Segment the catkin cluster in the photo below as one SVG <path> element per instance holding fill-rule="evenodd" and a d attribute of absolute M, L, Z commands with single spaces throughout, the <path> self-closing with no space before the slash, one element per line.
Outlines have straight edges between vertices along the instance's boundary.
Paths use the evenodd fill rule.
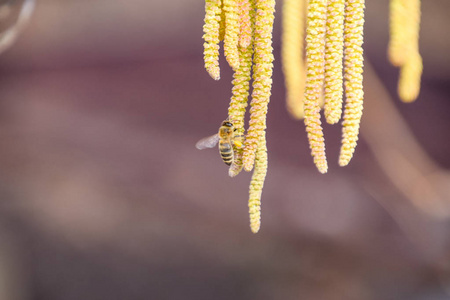
<path fill-rule="evenodd" d="M 342 126 L 342 144 L 339 162 L 341 166 L 348 164 L 353 154 L 358 137 L 359 127 L 363 105 L 363 89 L 362 85 L 363 59 L 362 53 L 364 14 L 364 0 L 285 0 L 283 11 L 283 29 L 282 44 L 283 68 L 287 92 L 287 106 L 292 115 L 296 118 L 304 118 L 307 133 L 312 155 L 316 166 L 321 173 L 326 173 L 328 168 L 325 151 L 325 144 L 320 111 L 324 101 L 324 113 L 326 121 L 331 124 L 335 124 L 341 119 L 344 89 L 346 98 Z M 304 23 L 306 18 L 306 38 L 305 61 L 303 64 L 303 53 L 302 44 Z"/>
<path fill-rule="evenodd" d="M 228 119 L 236 129 L 235 138 L 241 140 L 242 148 L 233 144 L 234 160 L 229 169 L 229 176 L 234 177 L 243 169 L 250 171 L 254 169 L 250 187 L 249 205 L 251 230 L 256 233 L 260 227 L 260 207 L 262 190 L 267 170 L 267 153 L 265 133 L 266 125 L 266 116 L 271 93 L 273 61 L 272 35 L 275 7 L 275 0 L 206 0 L 206 10 L 204 30 L 204 55 L 205 67 L 212 78 L 218 80 L 220 76 L 219 65 L 219 41 L 223 40 L 225 58 L 234 72 L 232 94 L 228 111 Z M 253 88 L 250 105 L 250 119 L 247 130 L 245 131 L 244 117 L 247 109 L 250 84 Z"/>
<path fill-rule="evenodd" d="M 350 162 L 357 144 L 363 105 L 363 35 L 365 0 L 283 0 L 282 42 L 282 62 L 286 88 L 287 109 L 295 119 L 304 119 L 311 152 L 316 166 L 321 173 L 326 173 L 328 168 L 325 150 L 325 144 L 321 118 L 321 108 L 328 124 L 338 123 L 342 116 L 342 143 L 339 158 L 339 166 L 345 166 Z M 238 175 L 242 169 L 253 172 L 250 187 L 249 203 L 251 230 L 256 233 L 260 229 L 261 194 L 267 170 L 266 119 L 271 92 L 273 62 L 272 33 L 276 0 L 205 0 L 204 51 L 205 68 L 213 79 L 220 80 L 219 57 L 219 42 L 223 41 L 225 58 L 234 72 L 232 94 L 227 118 L 236 128 L 235 138 L 241 141 L 233 146 L 234 158 L 229 170 L 230 177 Z M 420 0 L 390 0 L 390 37 L 388 56 L 392 64 L 401 68 L 398 90 L 400 98 L 406 102 L 414 101 L 419 94 L 422 69 L 422 59 L 419 53 L 418 41 L 420 20 Z M 250 120 L 245 130 L 244 117 L 247 110 L 250 83 L 252 87 L 250 107 Z"/>

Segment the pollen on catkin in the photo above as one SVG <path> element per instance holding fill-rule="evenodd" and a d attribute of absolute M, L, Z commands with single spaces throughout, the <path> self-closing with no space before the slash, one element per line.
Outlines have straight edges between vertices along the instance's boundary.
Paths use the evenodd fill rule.
<path fill-rule="evenodd" d="M 265 134 L 266 125 L 265 121 L 271 93 L 273 65 L 272 42 L 272 31 L 274 19 L 275 4 L 275 0 L 256 0 L 255 4 L 256 10 L 254 36 L 254 52 L 253 81 L 253 88 L 251 105 L 249 126 L 246 137 L 243 158 L 244 169 L 249 172 L 253 167 L 256 152 L 261 136 Z"/>
<path fill-rule="evenodd" d="M 357 144 L 363 108 L 363 36 L 365 0 L 283 0 L 282 39 L 282 60 L 286 89 L 286 106 L 294 118 L 304 118 L 312 157 L 317 168 L 322 174 L 328 171 L 321 117 L 321 108 L 323 108 L 326 121 L 331 124 L 337 123 L 342 116 L 342 143 L 339 156 L 339 166 L 346 166 L 352 158 Z M 255 233 L 259 231 L 261 224 L 261 195 L 267 171 L 266 121 L 272 85 L 273 65 L 272 31 L 274 22 L 275 0 L 206 0 L 206 12 L 204 29 L 205 67 L 214 79 L 219 79 L 219 40 L 223 40 L 225 56 L 234 72 L 232 94 L 228 111 L 228 119 L 235 127 L 234 140 L 231 136 L 234 158 L 227 173 L 232 177 L 238 175 L 242 169 L 253 172 L 249 190 L 250 229 Z M 390 37 L 388 55 L 391 62 L 400 68 L 398 91 L 401 101 L 410 102 L 416 99 L 420 91 L 420 83 L 423 66 L 418 44 L 421 0 L 390 0 Z M 252 84 L 252 98 L 250 104 L 250 120 L 246 129 L 244 119 L 248 106 L 248 98 L 251 80 Z M 303 38 L 306 44 L 305 59 L 303 59 Z M 306 36 L 303 37 L 306 18 Z M 345 94 L 345 104 L 341 106 Z"/>
<path fill-rule="evenodd" d="M 204 21 L 205 23 L 203 27 L 204 35 L 203 34 L 204 42 L 204 61 L 206 70 L 213 79 L 218 80 L 220 79 L 219 56 L 219 26 L 221 11 L 221 0 L 206 0 L 205 5 L 205 10 L 206 12 Z"/>
<path fill-rule="evenodd" d="M 239 21 L 240 27 L 239 46 L 243 48 L 247 48 L 250 45 L 252 37 L 252 27 L 250 14 L 251 10 L 251 5 L 250 0 L 239 0 L 238 6 L 239 8 Z"/>
<path fill-rule="evenodd" d="M 321 173 L 326 173 L 328 168 L 326 159 L 324 138 L 320 118 L 320 109 L 319 102 L 322 94 L 324 77 L 325 53 L 326 6 L 327 0 L 310 0 L 308 5 L 306 43 L 306 80 L 304 98 L 305 123 L 311 151 L 316 166 Z"/>
<path fill-rule="evenodd" d="M 342 133 L 342 144 L 339 159 L 339 165 L 344 166 L 349 163 L 353 155 L 357 143 L 363 106 L 363 98 L 364 94 L 363 89 L 363 47 L 362 49 L 363 39 L 364 11 L 364 0 L 346 0 L 344 33 L 345 47 L 344 67 L 345 79 L 344 83 L 345 87 L 346 100 Z"/>
<path fill-rule="evenodd" d="M 262 135 L 260 140 L 258 144 L 258 148 L 256 153 L 255 166 L 252 177 L 249 190 L 249 205 L 250 225 L 252 233 L 256 233 L 259 231 L 261 223 L 261 196 L 264 183 L 267 171 L 267 151 L 265 135 Z"/>
<path fill-rule="evenodd" d="M 253 51 L 252 43 L 251 42 L 248 48 L 240 48 L 240 63 L 238 68 L 233 75 L 234 78 L 232 82 L 233 86 L 232 91 L 232 95 L 228 111 L 229 120 L 232 122 L 236 130 L 235 135 L 235 139 L 239 139 L 242 143 L 245 131 L 244 126 L 244 118 L 248 100 L 249 91 L 249 87 L 251 76 L 252 59 Z M 229 176 L 233 177 L 239 174 L 243 167 L 242 160 L 242 153 L 243 149 L 234 145 L 233 146 L 235 156 L 234 160 L 229 170 Z"/>
<path fill-rule="evenodd" d="M 282 37 L 281 41 L 282 55 L 282 62 L 286 91 L 286 107 L 293 118 L 298 119 L 303 119 L 304 115 L 303 98 L 306 78 L 304 61 L 303 57 L 305 12 L 305 0 L 286 0 L 283 2 L 282 15 Z"/>
<path fill-rule="evenodd" d="M 324 112 L 326 119 L 329 124 L 334 124 L 338 122 L 341 116 L 342 111 L 343 93 L 343 61 L 344 33 L 344 18 L 345 0 L 328 0 L 327 11 L 326 43 L 325 56 L 325 99 Z"/>
<path fill-rule="evenodd" d="M 239 21 L 239 8 L 237 0 L 223 0 L 223 8 L 225 12 L 225 28 L 224 47 L 224 51 L 226 59 L 232 69 L 235 70 L 239 67 L 239 53 L 238 49 L 239 37 L 240 26 Z"/>

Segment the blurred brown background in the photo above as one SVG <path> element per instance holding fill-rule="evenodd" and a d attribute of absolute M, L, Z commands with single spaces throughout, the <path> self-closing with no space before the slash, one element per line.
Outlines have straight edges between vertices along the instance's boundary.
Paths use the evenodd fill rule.
<path fill-rule="evenodd" d="M 38 0 L 33 19 L 15 44 L 0 57 L 0 299 L 18 300 L 127 299 L 319 299 L 378 299 L 438 300 L 450 298 L 450 225 L 449 220 L 450 182 L 447 170 L 450 166 L 449 117 L 450 40 L 448 36 L 450 4 L 448 0 L 423 1 L 421 48 L 424 59 L 423 87 L 418 102 L 403 105 L 396 97 L 398 71 L 385 60 L 388 37 L 388 0 L 367 0 L 365 51 L 383 85 L 368 67 L 365 80 L 366 96 L 362 136 L 351 164 L 343 169 L 337 165 L 340 137 L 340 126 L 325 126 L 329 171 L 325 176 L 317 173 L 310 156 L 303 123 L 291 120 L 285 109 L 283 80 L 280 63 L 280 14 L 282 1 L 278 1 L 274 38 L 275 58 L 274 83 L 268 118 L 269 171 L 263 193 L 263 218 L 261 232 L 254 236 L 248 227 L 247 202 L 250 173 L 231 179 L 216 150 L 198 152 L 193 146 L 197 140 L 216 131 L 225 117 L 231 89 L 231 71 L 223 60 L 221 81 L 214 82 L 203 69 L 202 48 L 203 0 L 137 0 L 117 1 L 95 0 Z M 8 3 L 15 12 L 21 1 L 2 1 Z"/>

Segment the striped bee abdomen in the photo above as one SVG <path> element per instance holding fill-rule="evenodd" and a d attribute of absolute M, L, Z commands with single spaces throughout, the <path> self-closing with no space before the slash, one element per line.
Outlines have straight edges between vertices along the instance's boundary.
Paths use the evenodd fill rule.
<path fill-rule="evenodd" d="M 222 158 L 225 164 L 230 165 L 233 161 L 233 150 L 230 143 L 226 141 L 219 141 L 219 151 Z"/>

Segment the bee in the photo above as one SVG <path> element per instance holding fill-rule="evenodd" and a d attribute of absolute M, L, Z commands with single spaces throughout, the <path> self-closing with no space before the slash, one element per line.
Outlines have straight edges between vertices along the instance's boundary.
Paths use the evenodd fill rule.
<path fill-rule="evenodd" d="M 234 162 L 234 156 L 233 145 L 240 148 L 242 147 L 242 143 L 240 136 L 235 136 L 236 129 L 230 121 L 226 120 L 222 122 L 222 123 L 217 134 L 207 137 L 202 139 L 196 143 L 196 148 L 200 150 L 207 148 L 212 148 L 218 143 L 219 147 L 219 151 L 222 158 L 225 164 L 229 166 Z"/>

